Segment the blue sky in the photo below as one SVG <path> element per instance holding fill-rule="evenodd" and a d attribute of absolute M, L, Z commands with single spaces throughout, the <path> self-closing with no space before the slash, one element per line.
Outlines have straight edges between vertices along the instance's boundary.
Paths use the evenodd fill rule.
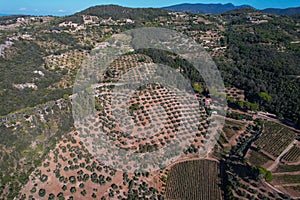
<path fill-rule="evenodd" d="M 0 13 L 5 14 L 22 14 L 43 15 L 47 14 L 58 15 L 67 15 L 84 9 L 94 5 L 112 4 L 116 4 L 124 6 L 133 7 L 160 7 L 182 3 L 226 3 L 230 2 L 236 5 L 247 4 L 259 9 L 268 8 L 270 7 L 275 8 L 279 8 L 296 7 L 300 6 L 300 0 L 250 0 L 246 1 L 242 0 L 125 0 L 127 1 L 121 0 L 60 0 L 0 0 Z"/>

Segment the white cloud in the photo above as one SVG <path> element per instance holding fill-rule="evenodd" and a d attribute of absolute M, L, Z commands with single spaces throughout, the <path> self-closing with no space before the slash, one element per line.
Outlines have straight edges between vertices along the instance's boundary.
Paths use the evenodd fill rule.
<path fill-rule="evenodd" d="M 23 7 L 18 9 L 21 11 L 24 11 L 28 9 L 24 7 Z"/>
<path fill-rule="evenodd" d="M 59 12 L 65 12 L 65 10 L 61 9 L 59 10 L 57 11 Z"/>

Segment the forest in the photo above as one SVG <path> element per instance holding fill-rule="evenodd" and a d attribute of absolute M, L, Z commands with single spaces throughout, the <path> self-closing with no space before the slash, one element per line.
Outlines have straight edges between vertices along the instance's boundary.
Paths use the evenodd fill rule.
<path fill-rule="evenodd" d="M 232 85 L 238 88 L 245 90 L 246 98 L 251 102 L 258 103 L 261 110 L 272 112 L 280 118 L 288 119 L 300 125 L 300 78 L 299 80 L 300 70 L 299 66 L 300 60 L 300 45 L 293 43 L 300 35 L 295 24 L 299 23 L 299 19 L 286 17 L 276 17 L 269 19 L 267 23 L 255 24 L 249 24 L 247 17 L 247 13 L 241 13 L 238 15 L 234 14 L 238 16 L 233 17 L 225 32 L 224 42 L 228 47 L 224 57 L 215 58 L 216 63 L 221 71 L 226 84 Z M 226 18 L 231 14 L 227 14 L 222 17 Z"/>

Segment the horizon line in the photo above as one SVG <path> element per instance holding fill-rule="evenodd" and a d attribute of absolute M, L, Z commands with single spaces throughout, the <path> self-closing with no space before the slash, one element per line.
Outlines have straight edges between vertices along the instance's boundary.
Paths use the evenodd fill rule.
<path fill-rule="evenodd" d="M 268 9 L 283 9 L 281 10 L 287 9 L 300 8 L 300 4 L 299 6 L 291 7 L 268 7 L 261 9 L 255 7 L 249 4 L 243 4 L 237 5 L 229 2 L 227 3 L 182 3 L 174 4 L 166 6 L 159 7 L 147 6 L 142 7 L 138 6 L 125 6 L 118 4 L 104 4 L 92 5 L 88 7 L 84 8 L 81 9 L 73 12 L 61 13 L 58 11 L 54 14 L 48 13 L 50 14 L 44 13 L 45 14 L 39 13 L 41 14 L 35 13 L 37 14 L 33 13 L 38 11 L 32 11 L 32 13 L 11 13 L 1 12 L 0 10 L 0 17 L 11 16 L 16 16 L 20 15 L 27 16 L 45 16 L 62 17 L 69 16 L 85 10 L 92 7 L 101 6 L 118 6 L 126 8 L 141 9 L 143 8 L 148 9 L 154 8 L 155 9 L 163 9 L 169 7 L 187 4 L 192 5 L 224 5 L 231 4 L 235 6 L 250 6 L 250 7 L 255 9 L 261 11 Z"/>

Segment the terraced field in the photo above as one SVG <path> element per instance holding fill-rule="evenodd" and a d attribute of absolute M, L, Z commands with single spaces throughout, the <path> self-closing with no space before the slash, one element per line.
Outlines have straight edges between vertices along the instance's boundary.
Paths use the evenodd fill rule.
<path fill-rule="evenodd" d="M 262 166 L 270 161 L 272 161 L 272 159 L 260 152 L 254 151 L 256 150 L 251 150 L 249 155 L 248 160 L 251 164 L 251 165 L 258 166 Z"/>
<path fill-rule="evenodd" d="M 242 131 L 243 128 L 245 128 L 246 123 L 242 123 L 237 121 L 230 120 L 226 120 L 225 123 L 224 128 L 223 126 L 223 131 L 227 139 L 230 140 L 233 136 L 237 134 L 237 132 Z"/>
<path fill-rule="evenodd" d="M 296 164 L 287 165 L 281 164 L 280 164 L 277 169 L 276 172 L 295 172 L 300 171 L 300 165 Z"/>
<path fill-rule="evenodd" d="M 294 162 L 299 161 L 300 155 L 300 148 L 297 146 L 293 146 L 283 157 L 282 159 L 285 161 L 290 162 Z"/>
<path fill-rule="evenodd" d="M 284 185 L 285 184 L 299 184 L 300 186 L 300 175 L 296 175 L 286 174 L 282 175 L 281 173 L 280 175 L 274 174 L 273 177 L 273 182 L 276 184 Z"/>
<path fill-rule="evenodd" d="M 278 124 L 272 122 L 268 122 L 264 124 L 264 130 L 262 134 L 259 138 L 255 143 L 255 145 L 259 148 L 268 153 L 276 158 L 288 147 L 296 137 L 296 133 Z"/>

